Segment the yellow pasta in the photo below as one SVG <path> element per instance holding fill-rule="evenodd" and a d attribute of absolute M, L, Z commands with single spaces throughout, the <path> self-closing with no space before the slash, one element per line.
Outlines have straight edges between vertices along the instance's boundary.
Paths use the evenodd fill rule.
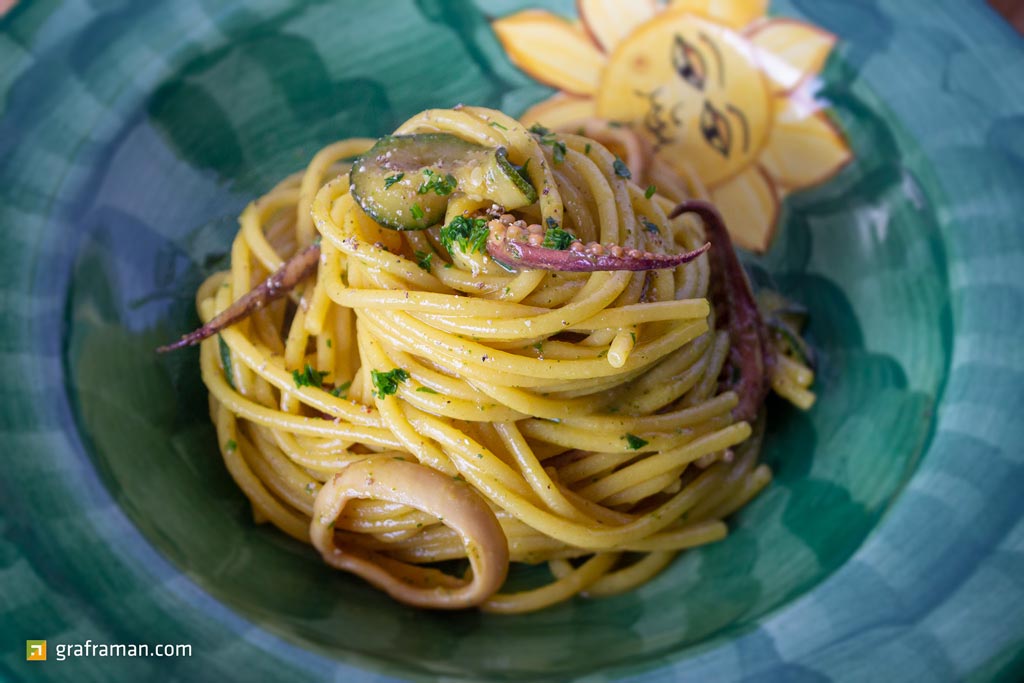
<path fill-rule="evenodd" d="M 356 138 L 326 146 L 303 172 L 290 177 L 245 209 L 232 250 L 231 270 L 213 275 L 196 294 L 200 316 L 208 322 L 316 238 L 322 246 L 316 275 L 292 292 L 202 343 L 201 366 L 226 467 L 252 504 L 255 516 L 316 547 L 331 565 L 358 574 L 400 600 L 428 608 L 478 608 L 503 614 L 536 610 L 577 596 L 598 597 L 630 590 L 660 572 L 679 551 L 725 537 L 723 518 L 753 497 L 771 478 L 766 466 L 757 464 L 758 427 L 733 418 L 737 395 L 718 386 L 729 352 L 729 334 L 716 328 L 713 308 L 708 302 L 711 271 L 706 255 L 672 269 L 632 272 L 505 271 L 485 255 L 448 252 L 436 228 L 401 233 L 378 225 L 349 193 L 349 161 L 376 141 Z M 508 160 L 525 169 L 540 198 L 520 214 L 543 225 L 549 218 L 585 241 L 611 242 L 645 252 L 672 253 L 699 248 L 706 240 L 700 222 L 668 213 L 683 193 L 700 193 L 697 179 L 681 179 L 657 195 L 622 175 L 617 158 L 597 141 L 572 133 L 558 134 L 564 153 L 501 112 L 464 107 L 423 112 L 400 126 L 398 134 L 447 133 L 474 143 L 507 150 Z M 813 373 L 799 360 L 780 354 L 770 378 L 773 389 L 802 408 L 811 406 Z M 551 582 L 529 590 L 503 593 L 501 586 L 510 565 L 548 563 Z M 444 220 L 486 207 L 457 192 Z M 463 578 L 445 574 L 431 563 L 465 559 L 471 567 Z M 620 130 L 615 143 L 632 150 L 629 130 Z"/>

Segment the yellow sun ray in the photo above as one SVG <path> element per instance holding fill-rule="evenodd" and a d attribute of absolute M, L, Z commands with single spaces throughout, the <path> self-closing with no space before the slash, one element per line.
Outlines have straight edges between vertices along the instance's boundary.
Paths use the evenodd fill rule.
<path fill-rule="evenodd" d="M 592 95 L 596 90 L 601 72 L 605 64 L 605 57 L 594 45 L 583 30 L 560 18 L 547 12 L 535 10 L 527 10 L 493 22 L 493 28 L 511 60 L 520 68 L 537 80 L 567 92 L 580 95 Z"/>
<path fill-rule="evenodd" d="M 553 129 L 566 129 L 578 122 L 594 118 L 596 114 L 595 101 L 591 98 L 578 97 L 561 93 L 557 93 L 551 97 L 533 106 L 522 115 L 521 121 L 528 126 L 538 123 Z"/>
<path fill-rule="evenodd" d="M 772 241 L 779 211 L 779 197 L 775 186 L 760 167 L 753 166 L 711 191 L 712 199 L 722 213 L 731 235 L 737 246 L 747 249 L 761 252 L 765 251 Z"/>
<path fill-rule="evenodd" d="M 684 10 L 713 19 L 720 23 L 736 30 L 744 29 L 753 22 L 765 16 L 768 8 L 768 0 L 674 0 L 669 4 L 672 11 Z"/>
<path fill-rule="evenodd" d="M 759 50 L 759 59 L 766 75 L 784 91 L 790 91 L 807 76 L 821 71 L 836 41 L 835 35 L 799 21 L 787 19 L 774 19 L 756 26 L 748 34 L 750 41 Z"/>
<path fill-rule="evenodd" d="M 766 171 L 782 186 L 792 189 L 816 185 L 829 179 L 851 160 L 852 155 L 843 137 L 823 111 L 819 111 L 813 102 L 781 95 L 775 101 L 776 114 L 772 134 L 762 152 L 760 160 Z"/>
<path fill-rule="evenodd" d="M 618 43 L 639 25 L 655 16 L 659 8 L 653 0 L 631 0 L 627 3 L 620 0 L 577 0 L 577 9 L 586 30 L 606 52 L 611 52 Z"/>

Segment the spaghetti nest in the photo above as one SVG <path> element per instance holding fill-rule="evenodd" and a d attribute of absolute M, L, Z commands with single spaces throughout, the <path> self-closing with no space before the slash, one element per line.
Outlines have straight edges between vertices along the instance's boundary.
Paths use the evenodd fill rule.
<path fill-rule="evenodd" d="M 707 254 L 673 269 L 632 272 L 507 271 L 481 251 L 444 245 L 438 227 L 408 233 L 385 229 L 369 217 L 349 193 L 348 162 L 376 141 L 352 138 L 323 148 L 302 173 L 291 176 L 245 209 L 231 252 L 231 269 L 208 278 L 198 293 L 199 315 L 207 321 L 280 267 L 287 256 L 320 239 L 321 257 L 314 280 L 202 343 L 202 370 L 226 467 L 252 503 L 256 517 L 317 548 L 328 563 L 359 575 L 403 602 L 433 608 L 479 607 L 494 612 L 529 612 L 581 594 L 598 597 L 626 591 L 652 578 L 682 549 L 717 541 L 728 533 L 722 519 L 752 498 L 770 479 L 750 423 L 733 418 L 738 395 L 718 388 L 731 346 L 708 302 L 710 270 Z M 700 192 L 695 181 L 676 187 L 661 176 L 657 193 L 632 181 L 628 167 L 602 144 L 581 134 L 531 132 L 498 111 L 468 107 L 424 112 L 405 123 L 397 134 L 444 132 L 483 146 L 502 147 L 538 191 L 538 200 L 505 219 L 562 227 L 583 242 L 613 243 L 647 252 L 672 253 L 698 248 L 706 240 L 700 223 L 687 216 L 668 217 L 677 200 Z M 501 592 L 510 565 L 548 563 L 549 581 L 523 592 Z M 639 176 L 660 174 L 624 130 L 609 141 Z M 453 193 L 442 226 L 461 216 L 500 211 L 485 200 Z M 811 371 L 791 360 L 775 373 L 805 394 Z M 469 560 L 461 573 L 443 573 L 434 562 Z"/>

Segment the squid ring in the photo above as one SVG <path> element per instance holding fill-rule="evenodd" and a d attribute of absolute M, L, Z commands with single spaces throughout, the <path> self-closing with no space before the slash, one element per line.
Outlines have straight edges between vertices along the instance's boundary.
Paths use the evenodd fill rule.
<path fill-rule="evenodd" d="M 329 565 L 358 575 L 397 600 L 413 606 L 440 609 L 458 609 L 478 606 L 491 597 L 504 583 L 509 568 L 509 552 L 507 539 L 494 513 L 477 493 L 465 483 L 422 465 L 397 459 L 392 456 L 375 456 L 348 466 L 324 485 L 316 498 L 310 530 L 311 541 Z M 433 515 L 461 535 L 472 570 L 461 580 L 438 570 L 405 563 L 351 543 L 338 544 L 333 525 L 351 499 L 372 499 L 403 504 Z"/>

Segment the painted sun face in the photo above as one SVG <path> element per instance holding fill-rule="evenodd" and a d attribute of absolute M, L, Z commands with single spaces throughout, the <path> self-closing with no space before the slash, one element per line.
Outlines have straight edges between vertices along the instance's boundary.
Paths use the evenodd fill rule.
<path fill-rule="evenodd" d="M 844 138 L 813 96 L 813 85 L 836 41 L 833 35 L 801 21 L 766 17 L 768 0 L 668 0 L 667 5 L 651 0 L 577 0 L 579 24 L 544 11 L 526 10 L 495 21 L 492 27 L 512 61 L 535 79 L 561 91 L 525 111 L 522 121 L 570 131 L 591 120 L 603 119 L 625 125 L 648 140 L 662 162 L 684 179 L 696 175 L 724 216 L 737 245 L 762 252 L 770 245 L 784 195 L 826 181 L 853 158 Z"/>
<path fill-rule="evenodd" d="M 678 13 L 641 26 L 620 44 L 603 73 L 596 97 L 596 112 L 599 117 L 619 121 L 638 121 L 641 131 L 651 139 L 657 152 L 672 166 L 674 160 L 685 161 L 706 184 L 713 185 L 731 177 L 755 160 L 764 142 L 771 103 L 767 86 L 746 40 L 729 29 L 686 13 Z"/>

